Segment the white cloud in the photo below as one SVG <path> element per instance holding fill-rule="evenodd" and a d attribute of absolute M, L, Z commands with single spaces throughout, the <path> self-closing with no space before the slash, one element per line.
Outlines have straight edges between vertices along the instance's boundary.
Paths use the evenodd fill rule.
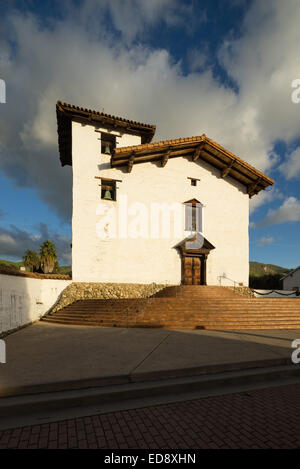
<path fill-rule="evenodd" d="M 250 213 L 251 214 L 261 206 L 273 201 L 273 200 L 283 198 L 283 196 L 278 189 L 272 187 L 270 190 L 262 191 L 250 199 L 249 203 L 249 207 Z"/>
<path fill-rule="evenodd" d="M 192 72 L 202 71 L 207 67 L 211 66 L 211 62 L 209 56 L 209 48 L 207 43 L 205 43 L 205 45 L 201 47 L 201 49 L 197 48 L 193 48 L 189 50 L 188 55 L 188 60 L 189 70 Z"/>
<path fill-rule="evenodd" d="M 195 19 L 192 15 L 192 5 L 178 0 L 83 0 L 78 7 L 73 0 L 66 0 L 60 6 L 63 10 L 65 16 L 74 24 L 78 27 L 82 28 L 90 38 L 115 41 L 115 35 L 113 34 L 112 27 L 128 47 L 135 41 L 145 41 L 146 37 L 148 38 L 151 32 L 151 28 L 159 25 L 164 28 L 169 27 L 179 27 L 189 32 L 193 31 L 195 25 L 206 21 L 206 16 L 205 11 Z"/>
<path fill-rule="evenodd" d="M 141 33 L 144 33 L 147 26 L 153 25 L 159 21 L 163 22 L 167 25 L 172 26 L 185 25 L 186 14 L 190 12 L 188 6 L 177 0 L 124 0 L 120 1 L 102 0 L 94 2 L 86 2 L 91 9 L 91 4 L 96 3 L 102 8 L 104 3 L 106 3 L 113 21 L 115 28 L 122 33 L 124 38 L 128 41 L 132 40 Z"/>
<path fill-rule="evenodd" d="M 261 247 L 265 246 L 266 245 L 273 244 L 275 242 L 275 238 L 270 236 L 271 237 L 262 237 L 257 241 L 257 245 Z"/>
<path fill-rule="evenodd" d="M 300 200 L 294 197 L 288 197 L 278 209 L 270 209 L 267 213 L 265 219 L 255 225 L 259 227 L 264 227 L 270 225 L 283 223 L 288 222 L 296 222 L 300 221 Z"/>
<path fill-rule="evenodd" d="M 241 29 L 243 33 L 239 39 L 225 42 L 220 53 L 220 58 L 227 71 L 237 84 L 239 88 L 239 117 L 246 120 L 244 128 L 249 134 L 249 143 L 253 145 L 253 152 L 261 152 L 261 158 L 266 159 L 266 155 L 270 152 L 273 142 L 278 138 L 290 143 L 299 136 L 299 106 L 292 103 L 291 98 L 292 89 L 291 84 L 293 79 L 298 77 L 299 73 L 298 47 L 299 39 L 300 2 L 296 0 L 264 2 L 256 0 L 251 5 Z M 241 146 L 238 138 L 237 145 Z M 252 143 L 250 134 L 253 135 Z M 255 161 L 260 161 L 258 156 Z"/>
<path fill-rule="evenodd" d="M 296 150 L 287 155 L 286 160 L 284 163 L 279 166 L 280 171 L 281 171 L 288 180 L 299 177 L 300 175 L 300 148 L 299 146 Z"/>
<path fill-rule="evenodd" d="M 243 34 L 240 39 L 227 41 L 220 53 L 222 62 L 239 87 L 239 94 L 221 84 L 208 67 L 184 76 L 180 63 L 175 63 L 167 50 L 147 47 L 143 34 L 149 32 L 149 27 L 162 22 L 183 27 L 185 15 L 194 16 L 188 8 L 180 9 L 182 2 L 134 0 L 107 2 L 97 2 L 93 0 L 77 8 L 66 7 L 67 15 L 64 19 L 51 24 L 51 28 L 42 27 L 32 15 L 21 16 L 15 13 L 5 19 L 0 39 L 1 49 L 0 58 L 1 72 L 7 83 L 7 102 L 4 113 L 0 116 L 0 169 L 20 185 L 36 188 L 40 197 L 50 205 L 63 217 L 71 217 L 71 168 L 61 168 L 59 163 L 55 111 L 55 103 L 57 99 L 96 109 L 105 108 L 106 112 L 158 125 L 156 139 L 206 134 L 260 169 L 266 171 L 277 162 L 271 152 L 274 140 L 280 138 L 288 142 L 300 135 L 299 106 L 292 104 L 290 83 L 298 73 L 297 65 L 300 12 L 300 4 L 297 0 L 265 2 L 254 1 L 241 28 Z M 119 41 L 105 25 L 107 8 L 122 37 Z M 251 207 L 259 206 L 255 196 Z M 131 42 L 139 37 L 141 42 Z"/>

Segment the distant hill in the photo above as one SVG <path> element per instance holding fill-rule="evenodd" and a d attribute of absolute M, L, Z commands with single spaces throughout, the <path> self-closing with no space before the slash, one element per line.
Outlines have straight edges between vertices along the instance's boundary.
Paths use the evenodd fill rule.
<path fill-rule="evenodd" d="M 291 269 L 286 268 L 279 266 L 271 264 L 266 264 L 258 262 L 250 262 L 250 272 L 249 276 L 250 280 L 250 286 L 253 288 L 272 288 L 277 289 L 281 288 L 281 284 L 280 279 L 284 274 L 288 273 Z M 24 265 L 22 261 L 18 262 L 14 262 L 0 259 L 0 265 L 13 269 L 19 270 L 20 266 Z M 60 273 L 64 275 L 71 275 L 71 266 L 60 266 L 59 269 Z"/>
<path fill-rule="evenodd" d="M 275 265 L 271 264 L 265 264 L 257 262 L 250 262 L 249 287 L 255 289 L 264 289 L 279 290 L 283 288 L 281 278 L 292 269 L 290 269 Z"/>
<path fill-rule="evenodd" d="M 72 270 L 71 266 L 61 266 L 60 264 L 59 269 L 59 271 L 60 273 L 66 275 L 70 275 L 71 277 Z"/>
<path fill-rule="evenodd" d="M 24 266 L 24 264 L 22 261 L 18 262 L 16 262 L 0 259 L 0 267 L 3 266 L 7 267 L 10 269 L 16 270 L 20 270 L 20 266 Z M 66 275 L 71 275 L 71 266 L 59 266 L 59 270 L 61 274 Z M 27 269 L 26 269 L 27 271 L 29 270 Z"/>
<path fill-rule="evenodd" d="M 19 270 L 20 268 L 20 266 L 24 266 L 24 263 L 22 261 L 18 262 L 16 262 L 0 259 L 0 265 L 11 268 Z"/>
<path fill-rule="evenodd" d="M 269 275 L 280 275 L 282 276 L 290 271 L 291 269 L 286 268 L 271 264 L 266 264 L 258 262 L 250 262 L 250 276 L 255 276 L 259 277 Z"/>

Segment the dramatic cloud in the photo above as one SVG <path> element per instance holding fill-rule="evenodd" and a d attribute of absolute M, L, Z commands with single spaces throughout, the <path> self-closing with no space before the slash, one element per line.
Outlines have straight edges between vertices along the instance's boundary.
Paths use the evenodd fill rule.
<path fill-rule="evenodd" d="M 102 15 L 105 7 L 107 8 L 115 29 L 121 33 L 126 42 L 130 42 L 137 38 L 142 34 L 144 35 L 150 27 L 160 22 L 166 26 L 179 26 L 187 28 L 190 23 L 187 19 L 190 19 L 191 8 L 179 0 L 128 0 L 117 1 L 105 0 L 90 0 L 84 3 L 83 12 L 83 16 L 80 16 L 81 21 L 91 20 Z M 200 18 L 205 21 L 205 14 Z"/>
<path fill-rule="evenodd" d="M 135 0 L 98 2 L 93 0 L 79 3 L 66 2 L 62 19 L 49 21 L 48 28 L 32 15 L 20 15 L 16 12 L 6 17 L 0 35 L 0 67 L 7 86 L 7 103 L 0 119 L 0 170 L 21 186 L 36 188 L 39 196 L 63 218 L 69 220 L 71 212 L 71 168 L 61 168 L 59 164 L 55 112 L 55 103 L 57 99 L 105 111 L 133 119 L 157 124 L 157 139 L 206 134 L 262 170 L 267 170 L 278 161 L 272 150 L 274 141 L 279 137 L 288 143 L 300 136 L 299 107 L 291 102 L 291 82 L 298 74 L 297 62 L 300 13 L 299 0 L 264 2 L 255 1 L 251 5 L 241 30 L 244 34 L 238 39 L 226 39 L 219 55 L 222 64 L 237 85 L 238 93 L 220 83 L 220 79 L 214 75 L 210 64 L 197 48 L 189 54 L 198 59 L 197 68 L 187 75 L 183 74 L 181 63 L 176 63 L 167 50 L 150 48 L 147 44 L 148 33 L 153 26 L 186 28 L 187 18 L 193 20 L 193 11 L 182 2 L 169 0 L 157 1 Z M 204 14 L 200 22 L 207 21 Z"/>
<path fill-rule="evenodd" d="M 300 8 L 300 4 L 298 0 L 264 2 L 257 0 L 252 3 L 242 26 L 243 34 L 239 39 L 225 42 L 220 53 L 220 58 L 227 71 L 237 84 L 239 88 L 241 118 L 248 116 L 248 121 L 244 131 L 253 133 L 253 144 L 257 140 L 257 150 L 271 151 L 272 142 L 279 138 L 289 143 L 299 136 L 299 106 L 291 102 L 291 95 L 293 90 L 291 86 L 292 81 L 299 76 L 299 63 L 298 56 Z"/>
<path fill-rule="evenodd" d="M 211 62 L 209 56 L 209 51 L 208 44 L 204 44 L 206 45 L 201 48 L 201 50 L 194 48 L 188 51 L 188 60 L 189 70 L 192 72 L 202 71 L 209 66 L 211 66 Z"/>
<path fill-rule="evenodd" d="M 297 148 L 297 149 L 289 154 L 285 162 L 279 166 L 280 171 L 285 175 L 286 179 L 291 180 L 289 179 L 298 178 L 300 175 L 300 147 Z"/>
<path fill-rule="evenodd" d="M 35 233 L 31 233 L 25 230 L 21 230 L 15 226 L 11 225 L 9 229 L 0 227 L 0 256 L 10 257 L 18 259 L 21 259 L 27 249 L 34 250 L 38 252 L 40 247 L 43 242 L 49 239 L 54 242 L 56 248 L 58 253 L 60 263 L 62 264 L 71 265 L 71 250 L 70 245 L 71 241 L 70 238 L 61 235 L 57 233 L 53 233 L 49 232 L 47 226 L 42 223 L 36 227 Z"/>
<path fill-rule="evenodd" d="M 300 200 L 294 197 L 288 197 L 283 203 L 277 210 L 270 209 L 267 214 L 264 220 L 260 222 L 255 226 L 259 227 L 264 227 L 270 225 L 278 224 L 286 222 L 296 222 L 300 221 Z"/>

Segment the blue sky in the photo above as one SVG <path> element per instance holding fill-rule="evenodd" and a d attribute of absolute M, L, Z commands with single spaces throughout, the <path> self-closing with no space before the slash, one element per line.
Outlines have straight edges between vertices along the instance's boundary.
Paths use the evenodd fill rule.
<path fill-rule="evenodd" d="M 37 249 L 46 236 L 52 238 L 59 249 L 60 263 L 70 263 L 71 169 L 59 165 L 55 112 L 55 104 L 57 99 L 119 115 L 157 125 L 156 139 L 206 134 L 276 180 L 274 187 L 251 199 L 250 238 L 250 260 L 281 265 L 292 268 L 300 264 L 299 242 L 300 226 L 300 105 L 291 101 L 292 81 L 300 77 L 299 43 L 300 5 L 299 0 L 271 0 L 267 2 L 242 0 L 205 1 L 181 0 L 107 0 L 21 1 L 1 2 L 2 12 L 0 34 L 0 77 L 6 81 L 7 102 L 0 105 L 0 258 L 19 260 L 26 249 Z"/>

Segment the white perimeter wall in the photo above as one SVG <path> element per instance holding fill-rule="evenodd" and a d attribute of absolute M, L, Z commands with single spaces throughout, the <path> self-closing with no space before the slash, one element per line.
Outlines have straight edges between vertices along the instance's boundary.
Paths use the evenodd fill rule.
<path fill-rule="evenodd" d="M 42 316 L 55 304 L 60 294 L 72 281 L 65 280 L 39 279 L 0 274 L 0 334 L 17 328 L 39 319 Z"/>
<path fill-rule="evenodd" d="M 117 202 L 107 202 L 107 207 L 117 206 L 121 195 L 127 195 L 128 205 L 138 202 L 146 204 L 150 211 L 151 202 L 171 204 L 175 202 L 182 204 L 192 198 L 198 199 L 204 206 L 204 236 L 217 248 L 208 255 L 207 268 L 207 285 L 220 285 L 219 276 L 224 276 L 248 286 L 249 264 L 249 241 L 248 236 L 249 214 L 249 199 L 244 186 L 228 176 L 224 179 L 220 178 L 220 171 L 202 161 L 192 162 L 183 157 L 169 159 L 165 167 L 160 167 L 160 163 L 151 162 L 133 165 L 132 172 L 128 174 L 126 168 L 110 168 L 110 156 L 101 155 L 100 135 L 92 125 L 84 125 L 73 121 L 72 128 L 73 181 L 72 258 L 72 266 L 73 280 L 80 282 L 97 282 L 160 283 L 181 284 L 181 258 L 174 246 L 184 239 L 188 234 L 183 231 L 182 236 L 169 239 L 98 239 L 96 231 L 96 227 L 102 217 L 97 213 L 97 207 L 101 202 L 100 181 L 95 176 L 122 180 L 117 185 Z M 125 135 L 117 140 L 117 146 L 140 144 L 139 137 Z M 187 177 L 192 177 L 201 179 L 195 188 Z M 222 285 L 233 285 L 232 281 L 222 277 Z"/>

